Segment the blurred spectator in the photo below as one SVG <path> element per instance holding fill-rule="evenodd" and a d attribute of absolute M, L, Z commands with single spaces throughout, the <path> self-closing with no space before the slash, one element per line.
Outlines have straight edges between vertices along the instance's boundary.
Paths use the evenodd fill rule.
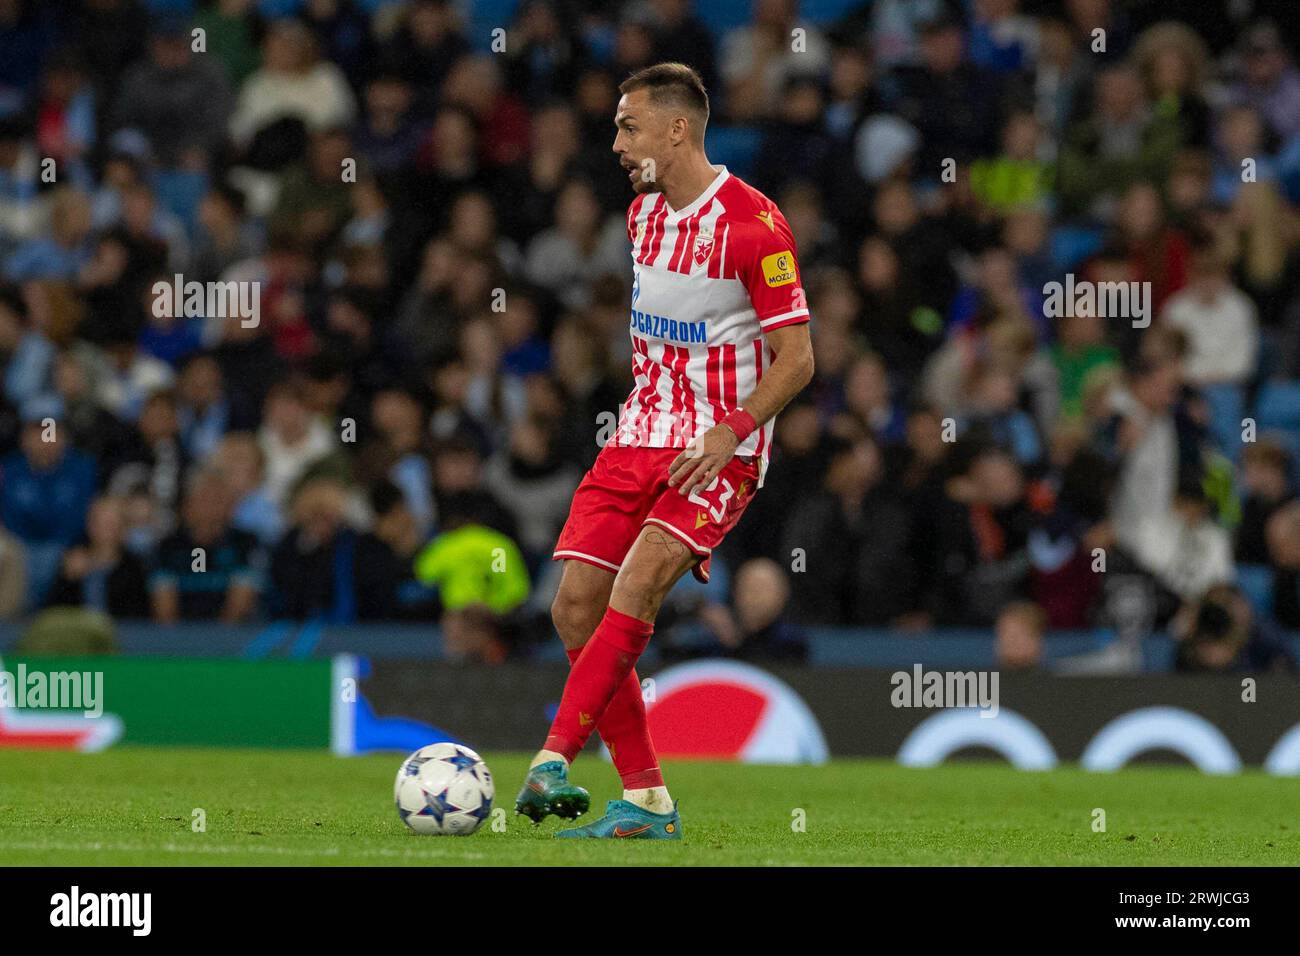
<path fill-rule="evenodd" d="M 533 417 L 521 421 L 512 428 L 508 446 L 487 462 L 484 469 L 484 486 L 512 512 L 521 548 L 534 560 L 548 557 L 566 517 L 571 499 L 581 477 L 579 470 L 559 459 L 553 433 L 541 419 Z"/>
<path fill-rule="evenodd" d="M 1146 516 L 1133 555 L 1142 567 L 1153 574 L 1161 585 L 1183 599 L 1191 599 L 1215 585 L 1231 582 L 1235 575 L 1231 539 L 1227 530 L 1213 520 L 1213 509 L 1203 486 L 1204 478 L 1198 471 L 1180 477 L 1171 514 Z"/>
<path fill-rule="evenodd" d="M 24 546 L 19 538 L 0 527 L 0 620 L 14 620 L 21 616 L 26 609 L 27 597 L 27 558 Z"/>
<path fill-rule="evenodd" d="M 459 497 L 443 509 L 442 531 L 416 556 L 415 576 L 423 584 L 436 587 L 444 611 L 458 612 L 472 605 L 484 605 L 494 614 L 503 615 L 515 609 L 527 599 L 530 587 L 526 565 L 517 545 L 508 537 L 478 522 L 473 501 Z"/>
<path fill-rule="evenodd" d="M 1273 625 L 1257 617 L 1249 602 L 1235 586 L 1224 584 L 1207 590 L 1202 598 L 1188 602 L 1173 623 L 1172 630 L 1178 642 L 1176 669 L 1183 672 L 1221 672 L 1254 673 L 1276 671 L 1294 673 L 1298 670 L 1296 657 Z"/>
<path fill-rule="evenodd" d="M 1025 501 L 1025 479 L 1013 455 L 995 447 L 973 448 L 968 465 L 947 481 L 930 534 L 929 551 L 922 566 L 933 569 L 918 582 L 922 592 L 919 607 L 938 625 L 991 626 L 999 608 L 1025 592 L 1029 570 L 1027 547 L 1031 516 Z"/>
<path fill-rule="evenodd" d="M 998 670 L 1010 672 L 1039 670 L 1042 666 L 1044 655 L 1044 634 L 1047 624 L 1047 617 L 1039 606 L 1029 601 L 1016 601 L 1007 605 L 999 612 L 995 625 L 995 652 Z"/>
<path fill-rule="evenodd" d="M 898 112 L 921 133 L 921 147 L 918 158 L 919 167 L 933 177 L 942 169 L 945 160 L 951 159 L 962 165 L 993 151 L 1000 127 L 1000 111 L 1004 88 L 999 75 L 969 61 L 966 54 L 966 38 L 960 20 L 948 12 L 939 12 L 921 25 L 921 66 L 899 70 L 904 88 Z"/>
<path fill-rule="evenodd" d="M 194 26 L 205 31 L 207 52 L 221 64 L 227 78 L 232 85 L 237 86 L 258 68 L 259 56 L 255 35 L 259 23 L 254 14 L 256 0 L 217 0 L 213 3 L 205 4 L 195 15 Z"/>
<path fill-rule="evenodd" d="M 182 368 L 177 387 L 177 411 L 179 428 L 185 453 L 193 460 L 206 460 L 217 448 L 229 425 L 231 412 L 230 403 L 226 396 L 219 363 L 210 354 L 199 354 L 188 359 Z"/>
<path fill-rule="evenodd" d="M 997 72 L 1017 73 L 1032 69 L 1039 45 L 1038 21 L 1019 12 L 1020 0 L 976 0 L 972 5 L 974 16 L 970 28 L 970 55 L 972 62 L 978 66 Z"/>
<path fill-rule="evenodd" d="M 258 440 L 264 459 L 265 489 L 270 499 L 278 505 L 285 505 L 292 487 L 310 465 L 329 454 L 336 447 L 330 426 L 313 418 L 307 406 L 301 381 L 279 382 L 270 389 L 265 402 L 264 423 L 258 434 Z"/>
<path fill-rule="evenodd" d="M 425 540 L 400 490 L 390 482 L 383 482 L 374 488 L 369 498 L 374 518 L 373 529 L 360 536 L 356 545 L 355 566 L 355 585 L 358 620 L 395 620 L 432 621 L 438 617 L 439 604 L 436 589 L 422 583 L 415 578 L 414 560 Z"/>
<path fill-rule="evenodd" d="M 688 63 L 700 73 L 706 87 L 711 93 L 717 89 L 717 75 L 713 37 L 696 15 L 690 0 L 647 0 L 647 12 L 654 36 L 655 60 L 660 61 L 668 60 Z"/>
<path fill-rule="evenodd" d="M 1285 140 L 1300 134 L 1300 72 L 1293 65 L 1275 23 L 1260 22 L 1249 29 L 1240 39 L 1244 66 L 1242 81 L 1233 91 L 1239 99 L 1252 105 L 1266 118 L 1274 133 Z"/>
<path fill-rule="evenodd" d="M 281 536 L 284 523 L 281 509 L 268 490 L 265 481 L 265 457 L 255 435 L 247 432 L 233 432 L 224 436 L 207 462 L 219 473 L 231 493 L 232 503 L 231 524 L 235 529 L 253 535 L 265 548 L 274 545 Z"/>
<path fill-rule="evenodd" d="M 88 511 L 84 541 L 64 552 L 59 573 L 47 602 L 50 606 L 73 606 L 90 608 L 116 618 L 145 619 L 150 616 L 150 606 L 147 569 L 143 560 L 125 548 L 124 506 L 122 500 L 101 496 L 93 502 Z"/>
<path fill-rule="evenodd" d="M 204 196 L 199 206 L 195 244 L 189 272 L 195 281 L 206 282 L 221 279 L 228 268 L 238 262 L 255 256 L 261 250 L 260 241 L 255 229 L 246 217 L 246 200 L 244 194 L 232 186 L 218 184 Z"/>
<path fill-rule="evenodd" d="M 818 78 L 829 68 L 831 48 L 817 28 L 798 18 L 798 0 L 753 0 L 753 22 L 733 29 L 721 39 L 720 70 L 724 85 L 724 101 L 729 118 L 740 122 L 759 119 L 772 113 L 789 81 L 796 77 Z M 791 41 L 797 35 L 798 43 Z"/>
<path fill-rule="evenodd" d="M 865 437 L 834 443 L 823 485 L 796 505 L 788 523 L 782 552 L 798 562 L 793 601 L 796 619 L 808 624 L 841 624 L 851 621 L 881 625 L 907 610 L 907 583 L 915 579 L 908 563 L 908 520 L 897 494 L 885 485 L 882 452 L 874 440 Z"/>
<path fill-rule="evenodd" d="M 1250 298 L 1232 283 L 1227 266 L 1215 244 L 1207 240 L 1193 247 L 1189 285 L 1167 299 L 1162 315 L 1163 320 L 1187 333 L 1190 349 L 1186 365 L 1186 379 L 1194 385 L 1243 384 L 1255 371 L 1259 341 L 1257 310 Z"/>
<path fill-rule="evenodd" d="M 114 334 L 112 338 L 96 356 L 99 360 L 92 374 L 97 382 L 96 398 L 101 405 L 124 421 L 135 422 L 149 396 L 160 390 L 170 388 L 174 381 L 174 372 L 168 364 L 142 351 L 136 339 L 124 330 Z"/>
<path fill-rule="evenodd" d="M 423 428 L 424 410 L 412 394 L 396 389 L 387 389 L 376 394 L 371 407 L 371 422 L 383 446 L 379 453 L 389 466 L 384 478 L 400 489 L 409 516 L 413 522 L 418 536 L 424 536 L 431 530 L 434 518 L 434 507 L 432 495 L 432 469 L 428 455 L 428 440 Z"/>
<path fill-rule="evenodd" d="M 252 144 L 256 134 L 267 131 L 274 122 L 288 118 L 301 121 L 310 132 L 349 126 L 356 112 L 355 98 L 342 72 L 335 64 L 319 59 L 319 47 L 310 30 L 300 20 L 280 19 L 271 24 L 262 45 L 262 66 L 243 82 L 229 124 L 230 134 L 238 145 L 245 148 Z M 331 173 L 337 181 L 340 168 L 336 165 Z"/>
<path fill-rule="evenodd" d="M 990 207 L 1001 212 L 1045 202 L 1050 194 L 1052 168 L 1042 159 L 1041 132 L 1039 121 L 1031 111 L 1012 114 L 1002 132 L 1002 152 L 996 159 L 975 161 L 971 168 L 971 189 L 978 199 Z"/>
<path fill-rule="evenodd" d="M 787 619 L 786 612 L 790 597 L 790 583 L 780 565 L 768 558 L 756 558 L 742 564 L 735 573 L 732 606 L 707 605 L 703 613 L 704 623 L 709 626 L 717 645 L 716 654 L 755 662 L 774 663 L 802 663 L 808 658 L 808 637 L 802 629 Z"/>
<path fill-rule="evenodd" d="M 149 582 L 153 620 L 168 625 L 183 621 L 219 621 L 227 625 L 248 621 L 255 612 L 264 577 L 263 559 L 255 538 L 230 526 L 231 492 L 220 475 L 212 471 L 196 472 L 189 484 L 180 509 L 181 527 L 160 542 Z"/>
<path fill-rule="evenodd" d="M 322 476 L 308 479 L 294 491 L 290 508 L 291 522 L 287 532 L 271 554 L 270 567 L 271 589 L 269 611 L 272 616 L 303 620 L 318 620 L 328 623 L 349 623 L 357 619 L 356 563 L 357 533 L 347 525 L 347 488 L 336 479 Z"/>
<path fill-rule="evenodd" d="M 589 283 L 599 276 L 618 273 L 625 268 L 630 245 L 625 224 L 613 217 L 603 219 L 594 193 L 588 184 L 574 180 L 566 184 L 555 199 L 555 228 L 537 234 L 528 247 L 524 271 L 529 280 L 548 290 L 573 309 L 589 305 Z"/>
<path fill-rule="evenodd" d="M 168 513 L 174 512 L 181 496 L 182 479 L 190 460 L 181 442 L 175 394 L 170 391 L 159 391 L 151 395 L 144 403 L 135 432 L 119 454 L 121 462 L 109 479 L 110 488 L 142 487 Z"/>
<path fill-rule="evenodd" d="M 112 128 L 137 130 L 145 135 L 153 151 L 163 164 L 197 170 L 206 169 L 211 151 L 220 145 L 231 103 L 229 84 L 221 67 L 209 57 L 192 54 L 190 31 L 184 18 L 173 12 L 157 14 L 150 28 L 149 59 L 133 67 L 124 74 L 112 111 Z"/>
<path fill-rule="evenodd" d="M 37 144 L 43 157 L 48 157 L 67 170 L 70 177 L 86 186 L 90 175 L 86 162 L 94 146 L 96 137 L 96 110 L 95 93 L 73 50 L 65 49 L 50 57 L 42 78 L 40 96 L 31 108 L 35 116 Z"/>
<path fill-rule="evenodd" d="M 41 278 L 71 280 L 91 259 L 90 233 L 92 225 L 90 202 L 85 195 L 73 187 L 65 185 L 54 192 L 50 200 L 49 235 L 33 237 L 19 246 L 8 259 L 4 272 L 9 281 L 18 282 Z"/>
<path fill-rule="evenodd" d="M 1177 118 L 1181 146 L 1203 148 L 1210 142 L 1210 108 L 1204 96 L 1206 68 L 1210 58 L 1206 44 L 1190 26 L 1174 21 L 1154 24 L 1139 36 L 1132 55 L 1145 84 L 1148 98 L 1157 112 Z"/>
<path fill-rule="evenodd" d="M 498 616 L 484 606 L 473 604 L 455 610 L 449 610 L 444 613 L 441 622 L 443 653 L 455 663 L 474 663 L 494 665 L 502 663 L 508 657 L 508 649 L 503 638 L 501 622 Z"/>
<path fill-rule="evenodd" d="M 0 459 L 0 515 L 6 528 L 22 541 L 27 555 L 28 607 L 40 607 L 57 575 L 61 553 L 82 534 L 86 513 L 95 491 L 95 462 L 73 446 L 64 423 L 64 411 L 59 400 L 35 398 L 24 403 L 21 410 L 22 425 L 19 449 Z"/>
<path fill-rule="evenodd" d="M 1265 438 L 1244 446 L 1241 457 L 1240 478 L 1242 497 L 1241 520 L 1236 532 L 1235 557 L 1242 564 L 1269 564 L 1269 558 L 1267 530 L 1271 517 L 1294 497 L 1290 480 L 1291 459 L 1286 449 L 1277 442 Z"/>
<path fill-rule="evenodd" d="M 450 0 L 414 0 L 399 10 L 400 21 L 392 37 L 381 47 L 379 58 L 381 62 L 393 65 L 409 82 L 420 85 L 422 93 L 426 90 L 431 94 L 440 88 L 447 73 L 468 49 L 468 44 L 460 29 L 456 5 Z M 427 107 L 427 103 L 419 103 L 420 108 Z"/>
<path fill-rule="evenodd" d="M 1108 218 L 1120 193 L 1141 180 L 1162 180 L 1181 142 L 1181 128 L 1175 115 L 1152 111 L 1146 99 L 1140 74 L 1134 67 L 1122 63 L 1105 69 L 1097 78 L 1092 112 L 1070 126 L 1066 133 L 1059 166 L 1060 197 L 1067 212 Z"/>

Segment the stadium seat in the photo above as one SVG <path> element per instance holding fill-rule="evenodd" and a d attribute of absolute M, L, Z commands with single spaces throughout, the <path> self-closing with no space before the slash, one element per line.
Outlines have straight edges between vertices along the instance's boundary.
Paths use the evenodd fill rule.
<path fill-rule="evenodd" d="M 1260 393 L 1256 404 L 1255 413 L 1258 427 L 1261 432 L 1268 429 L 1300 430 L 1300 382 L 1274 380 L 1265 384 Z"/>
<path fill-rule="evenodd" d="M 729 3 L 711 2 L 707 0 L 696 0 L 694 6 L 696 15 L 702 24 L 711 31 L 717 41 L 721 42 L 722 37 L 733 28 L 744 25 L 752 19 L 750 4 L 741 0 Z"/>
<path fill-rule="evenodd" d="M 1237 567 L 1237 583 L 1243 594 L 1247 597 L 1256 613 L 1263 616 L 1271 616 L 1273 604 L 1273 570 L 1266 565 L 1252 565 L 1242 564 Z"/>
<path fill-rule="evenodd" d="M 1202 393 L 1210 409 L 1209 429 L 1216 446 L 1234 463 L 1239 459 L 1241 446 L 1241 424 L 1245 408 L 1243 390 L 1239 385 L 1222 384 L 1206 387 Z"/>
<path fill-rule="evenodd" d="M 1050 253 L 1054 266 L 1059 270 L 1068 271 L 1101 248 L 1104 238 L 1101 230 L 1077 226 L 1065 226 L 1052 230 L 1050 238 Z"/>
<path fill-rule="evenodd" d="M 508 28 L 514 22 L 519 4 L 518 0 L 475 0 L 472 9 L 469 35 L 477 52 L 489 52 L 493 37 L 492 30 L 499 28 Z"/>
<path fill-rule="evenodd" d="M 209 181 L 206 173 L 183 170 L 158 170 L 153 177 L 153 186 L 159 202 L 163 207 L 181 219 L 187 230 L 193 235 L 196 226 L 199 204 L 208 190 Z"/>

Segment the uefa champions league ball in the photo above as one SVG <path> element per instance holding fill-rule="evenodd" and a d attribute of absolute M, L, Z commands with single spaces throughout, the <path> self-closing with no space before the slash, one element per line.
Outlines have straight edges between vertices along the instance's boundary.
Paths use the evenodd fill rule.
<path fill-rule="evenodd" d="M 394 797 L 399 816 L 409 829 L 421 835 L 470 835 L 478 829 L 491 811 L 494 789 L 491 773 L 481 757 L 471 749 L 458 744 L 443 742 L 425 746 L 408 757 L 399 768 L 394 785 Z"/>

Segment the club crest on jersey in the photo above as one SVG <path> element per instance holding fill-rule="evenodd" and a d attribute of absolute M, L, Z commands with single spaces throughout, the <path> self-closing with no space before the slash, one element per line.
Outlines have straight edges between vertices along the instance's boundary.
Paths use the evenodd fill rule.
<path fill-rule="evenodd" d="M 706 261 L 712 251 L 714 243 L 714 238 L 712 232 L 706 233 L 702 230 L 700 234 L 696 239 L 693 256 L 694 260 L 697 265 Z"/>

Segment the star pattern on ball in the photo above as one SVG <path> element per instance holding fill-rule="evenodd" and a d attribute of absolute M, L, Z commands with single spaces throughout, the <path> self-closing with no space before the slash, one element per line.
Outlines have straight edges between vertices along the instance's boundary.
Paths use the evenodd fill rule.
<path fill-rule="evenodd" d="M 438 824 L 441 825 L 445 814 L 448 808 L 442 796 L 433 794 L 425 790 L 425 806 L 419 811 L 419 815 L 433 817 Z"/>
<path fill-rule="evenodd" d="M 454 755 L 442 758 L 441 759 L 445 762 L 453 765 L 458 771 L 471 770 L 478 762 L 475 758 L 459 752 Z"/>
<path fill-rule="evenodd" d="M 420 767 L 427 762 L 432 758 L 424 757 L 411 757 L 404 766 L 404 772 L 406 776 L 417 776 Z"/>

